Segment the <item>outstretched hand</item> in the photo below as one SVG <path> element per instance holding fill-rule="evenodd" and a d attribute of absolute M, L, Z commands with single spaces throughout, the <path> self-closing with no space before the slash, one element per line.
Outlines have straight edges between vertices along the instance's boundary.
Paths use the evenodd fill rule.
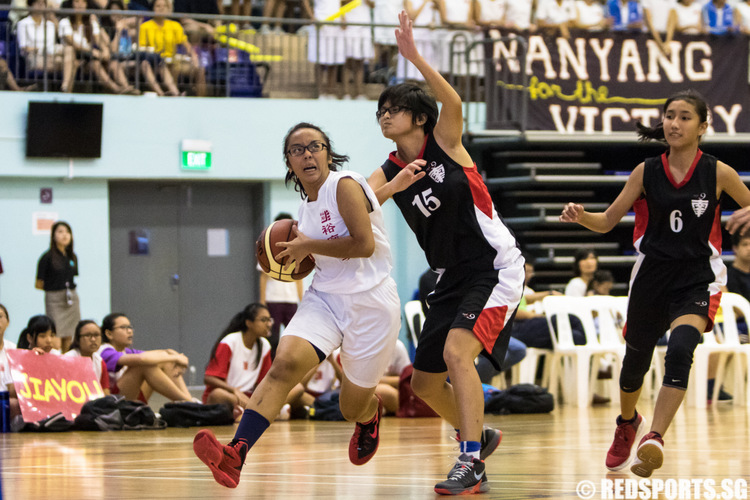
<path fill-rule="evenodd" d="M 732 213 L 732 214 L 726 224 L 726 228 L 730 234 L 738 233 L 742 235 L 748 234 L 750 230 L 750 207 L 744 207 Z"/>
<path fill-rule="evenodd" d="M 400 53 L 403 57 L 411 62 L 419 55 L 413 36 L 413 23 L 404 9 L 399 14 L 399 19 L 400 27 L 395 30 L 395 34 L 398 47 Z"/>
<path fill-rule="evenodd" d="M 408 164 L 395 176 L 391 182 L 394 190 L 394 192 L 400 192 L 406 189 L 414 183 L 425 176 L 426 172 L 422 168 L 428 163 L 423 159 L 417 159 Z"/>
<path fill-rule="evenodd" d="M 568 203 L 564 208 L 559 218 L 560 222 L 570 222 L 574 223 L 579 222 L 582 215 L 584 211 L 583 205 L 579 204 L 572 203 Z"/>

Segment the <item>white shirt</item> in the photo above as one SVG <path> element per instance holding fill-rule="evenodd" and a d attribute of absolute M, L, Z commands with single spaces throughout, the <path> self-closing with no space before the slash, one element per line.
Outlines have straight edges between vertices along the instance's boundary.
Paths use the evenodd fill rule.
<path fill-rule="evenodd" d="M 392 267 L 391 253 L 383 218 L 382 210 L 376 196 L 363 176 L 355 172 L 347 171 L 331 171 L 319 191 L 317 201 L 304 200 L 300 206 L 298 216 L 298 227 L 300 232 L 313 239 L 331 239 L 349 236 L 349 232 L 339 211 L 337 201 L 337 189 L 340 179 L 347 177 L 357 181 L 368 198 L 373 210 L 369 215 L 375 242 L 375 252 L 368 258 L 351 258 L 343 259 L 315 254 L 316 265 L 311 287 L 323 292 L 342 294 L 351 294 L 370 290 L 384 281 L 390 274 Z"/>
<path fill-rule="evenodd" d="M 452 0 L 445 2 L 445 11 L 446 21 L 454 23 L 461 23 L 466 24 L 469 19 L 470 8 L 471 0 Z"/>
<path fill-rule="evenodd" d="M 505 23 L 518 29 L 528 29 L 531 24 L 532 0 L 508 0 L 506 3 L 506 8 Z"/>
<path fill-rule="evenodd" d="M 46 48 L 47 55 L 51 56 L 55 54 L 56 31 L 54 23 L 49 20 L 37 24 L 31 16 L 27 16 L 19 21 L 17 25 L 17 36 L 18 46 L 23 49 L 28 48 L 36 48 L 40 54 Z M 45 26 L 46 28 L 46 36 L 45 33 Z"/>
<path fill-rule="evenodd" d="M 384 375 L 393 376 L 399 376 L 405 367 L 412 363 L 411 362 L 407 348 L 401 340 L 398 338 L 396 344 L 391 361 Z"/>
<path fill-rule="evenodd" d="M 402 0 L 375 0 L 373 10 L 373 20 L 375 24 L 394 25 L 398 25 L 398 14 L 403 8 L 403 4 Z M 374 27 L 374 42 L 386 45 L 396 45 L 394 30 L 396 28 L 384 27 Z"/>
<path fill-rule="evenodd" d="M 60 20 L 58 29 L 60 38 L 63 39 L 68 36 L 71 36 L 74 42 L 79 46 L 86 50 L 90 50 L 92 47 L 85 35 L 85 26 L 82 24 L 74 31 L 69 17 Z M 92 35 L 95 39 L 99 34 L 99 26 L 96 21 L 92 21 Z"/>
<path fill-rule="evenodd" d="M 688 6 L 680 3 L 676 4 L 674 8 L 677 16 L 677 21 L 676 26 L 677 30 L 689 34 L 697 34 L 699 31 L 697 27 L 701 25 L 702 9 L 702 4 L 698 1 L 693 1 L 693 3 Z M 684 29 L 690 26 L 690 29 Z"/>
<path fill-rule="evenodd" d="M 0 382 L 5 386 L 13 383 L 13 381 L 9 365 L 9 361 L 7 355 L 7 351 L 10 349 L 16 349 L 18 345 L 6 339 L 4 339 L 3 347 L 0 351 Z M 6 390 L 6 387 L 2 387 L 0 390 Z"/>
<path fill-rule="evenodd" d="M 580 23 L 586 26 L 594 26 L 602 22 L 605 16 L 604 6 L 597 1 L 595 1 L 590 5 L 584 0 L 576 0 L 575 7 L 576 7 L 577 17 Z M 587 28 L 590 30 L 601 30 L 602 26 L 597 28 Z"/>
<path fill-rule="evenodd" d="M 265 296 L 266 303 L 291 303 L 295 304 L 299 302 L 299 297 L 297 291 L 297 282 L 284 282 L 273 279 L 269 277 L 266 281 Z M 258 264 L 256 267 L 258 271 L 263 272 Z"/>
<path fill-rule="evenodd" d="M 503 21 L 506 9 L 506 4 L 505 0 L 477 0 L 480 8 L 480 20 L 484 22 L 499 24 Z"/>
<path fill-rule="evenodd" d="M 670 12 L 675 6 L 678 0 L 641 0 L 641 3 L 644 9 L 650 11 L 652 25 L 658 32 L 662 33 L 666 32 Z"/>
<path fill-rule="evenodd" d="M 254 343 L 252 349 L 248 349 L 243 342 L 242 332 L 236 332 L 228 335 L 222 339 L 220 343 L 226 345 L 231 351 L 231 359 L 226 379 L 226 383 L 232 387 L 238 388 L 245 393 L 254 390 L 257 385 L 264 359 L 270 352 L 271 347 L 269 341 L 264 338 L 260 338 L 260 355 L 258 355 L 258 344 Z"/>
<path fill-rule="evenodd" d="M 587 285 L 580 277 L 576 277 L 571 279 L 567 285 L 564 294 L 567 296 L 579 297 L 583 297 L 586 295 Z"/>
<path fill-rule="evenodd" d="M 573 3 L 568 0 L 564 0 L 560 3 L 556 0 L 540 0 L 536 13 L 536 19 L 551 24 L 558 25 L 566 23 L 575 19 L 575 7 Z"/>
<path fill-rule="evenodd" d="M 735 21 L 743 28 L 750 31 L 750 4 L 745 2 L 741 2 L 736 5 L 735 10 L 740 16 L 735 16 Z"/>

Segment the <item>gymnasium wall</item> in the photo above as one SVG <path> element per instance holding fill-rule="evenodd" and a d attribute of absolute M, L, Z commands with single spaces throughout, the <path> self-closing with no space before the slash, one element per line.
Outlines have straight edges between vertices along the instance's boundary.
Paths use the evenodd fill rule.
<path fill-rule="evenodd" d="M 374 117 L 375 101 L 328 101 L 306 100 L 166 98 L 0 92 L 0 258 L 4 271 L 0 276 L 0 301 L 8 307 L 11 317 L 8 338 L 14 341 L 30 316 L 44 312 L 43 292 L 33 289 L 37 259 L 49 245 L 49 234 L 33 234 L 34 218 L 49 213 L 70 222 L 74 230 L 75 250 L 79 257 L 81 275 L 77 281 L 82 305 L 82 316 L 99 319 L 110 312 L 110 284 L 108 181 L 112 179 L 259 182 L 266 184 L 264 204 L 268 221 L 279 211 L 297 212 L 300 196 L 283 184 L 282 140 L 287 130 L 297 122 L 306 121 L 319 125 L 329 134 L 337 151 L 351 157 L 349 168 L 366 176 L 381 164 L 394 145 L 382 137 Z M 104 102 L 102 158 L 92 160 L 25 159 L 25 134 L 27 105 L 29 101 Z M 391 201 L 384 208 L 386 223 L 390 234 L 395 264 L 394 274 L 402 301 L 409 300 L 427 263 L 409 228 Z M 181 171 L 180 146 L 182 139 L 200 139 L 212 142 L 213 167 L 206 171 Z M 40 199 L 40 188 L 52 188 L 52 203 L 44 204 Z"/>

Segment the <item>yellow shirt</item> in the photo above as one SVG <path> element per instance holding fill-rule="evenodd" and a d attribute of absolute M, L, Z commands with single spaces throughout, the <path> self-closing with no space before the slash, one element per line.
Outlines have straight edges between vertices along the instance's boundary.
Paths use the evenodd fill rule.
<path fill-rule="evenodd" d="M 139 43 L 141 47 L 153 47 L 156 53 L 160 54 L 164 57 L 172 57 L 175 55 L 177 46 L 185 42 L 187 39 L 182 26 L 176 21 L 165 19 L 162 26 L 158 25 L 153 19 L 143 23 L 140 28 L 139 37 Z"/>

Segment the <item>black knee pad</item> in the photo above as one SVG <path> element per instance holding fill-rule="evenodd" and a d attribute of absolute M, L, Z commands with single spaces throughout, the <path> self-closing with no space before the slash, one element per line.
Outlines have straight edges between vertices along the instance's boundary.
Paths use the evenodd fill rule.
<path fill-rule="evenodd" d="M 627 344 L 626 351 L 620 376 L 620 387 L 623 392 L 630 393 L 635 392 L 641 388 L 644 377 L 650 368 L 653 354 L 653 347 L 648 352 L 636 350 Z"/>
<path fill-rule="evenodd" d="M 701 334 L 695 327 L 688 325 L 681 325 L 672 330 L 668 343 L 667 351 L 665 359 L 665 373 L 662 385 L 666 386 L 686 390 L 693 358 L 693 354 L 697 346 L 701 339 Z"/>

